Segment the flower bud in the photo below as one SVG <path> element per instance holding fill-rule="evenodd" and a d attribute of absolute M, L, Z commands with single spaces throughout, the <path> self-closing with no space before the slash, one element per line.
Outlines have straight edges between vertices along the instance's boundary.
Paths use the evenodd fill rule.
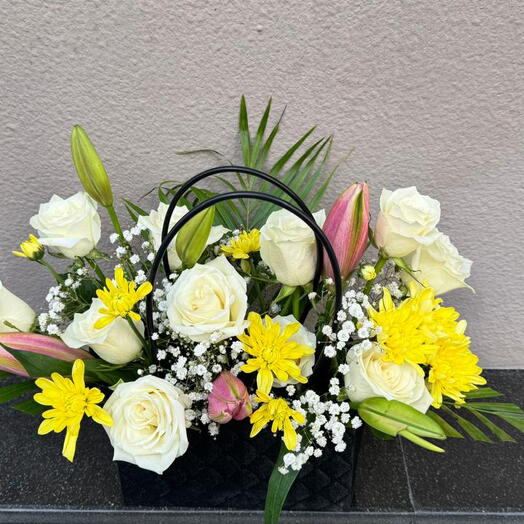
<path fill-rule="evenodd" d="M 110 207 L 113 203 L 113 196 L 110 182 L 101 160 L 87 134 L 78 124 L 73 129 L 71 136 L 71 146 L 72 158 L 79 178 L 86 192 L 97 202 L 105 207 Z"/>
<path fill-rule="evenodd" d="M 12 332 L 12 333 L 0 333 L 0 370 L 25 377 L 29 376 L 20 362 L 10 353 L 6 350 L 3 346 L 13 349 L 42 355 L 65 361 L 73 361 L 77 359 L 85 359 L 92 358 L 90 354 L 83 350 L 70 348 L 61 341 L 53 337 L 38 334 L 28 333 Z"/>
<path fill-rule="evenodd" d="M 243 382 L 235 376 L 230 371 L 223 371 L 213 383 L 213 388 L 211 392 L 208 396 L 208 413 L 210 418 L 215 422 L 222 424 L 229 422 L 233 419 L 237 420 L 241 420 L 249 416 L 252 412 L 252 407 L 249 401 L 249 395 Z"/>
<path fill-rule="evenodd" d="M 198 261 L 207 245 L 208 239 L 213 225 L 215 210 L 213 206 L 199 213 L 185 224 L 177 235 L 175 243 L 177 253 L 184 266 L 190 268 Z"/>
<path fill-rule="evenodd" d="M 25 241 L 20 244 L 20 251 L 13 251 L 12 254 L 17 256 L 26 258 L 33 261 L 37 261 L 43 258 L 45 253 L 44 247 L 34 235 L 30 234 L 29 236 L 29 240 Z"/>
<path fill-rule="evenodd" d="M 366 183 L 356 183 L 345 190 L 339 197 L 329 212 L 323 227 L 325 233 L 333 247 L 339 264 L 342 277 L 346 278 L 357 265 L 363 254 L 368 244 L 369 202 L 368 187 Z M 329 260 L 325 256 L 324 270 L 327 275 L 334 276 Z"/>
<path fill-rule="evenodd" d="M 376 272 L 375 268 L 373 265 L 365 264 L 361 269 L 361 274 L 364 279 L 364 280 L 369 281 L 375 279 L 377 275 Z"/>

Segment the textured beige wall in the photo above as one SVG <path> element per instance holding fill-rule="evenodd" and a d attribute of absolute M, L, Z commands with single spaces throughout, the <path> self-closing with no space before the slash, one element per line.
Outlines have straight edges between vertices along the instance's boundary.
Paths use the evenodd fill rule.
<path fill-rule="evenodd" d="M 228 153 L 235 149 L 237 109 L 240 93 L 246 94 L 253 110 L 259 111 L 271 94 L 278 109 L 288 105 L 281 148 L 312 123 L 319 123 L 319 133 L 336 135 L 335 158 L 354 146 L 355 152 L 330 189 L 328 202 L 354 178 L 370 181 L 375 205 L 381 188 L 413 185 L 442 201 L 442 227 L 464 255 L 474 259 L 472 283 L 478 294 L 460 290 L 447 296 L 468 318 L 476 349 L 487 367 L 524 367 L 524 318 L 523 173 L 524 3 L 517 1 L 308 1 L 270 1 L 200 2 L 183 0 L 127 1 L 4 1 L 0 3 L 0 171 L 2 181 L 0 278 L 14 291 L 38 304 L 48 283 L 43 272 L 30 279 L 20 275 L 34 268 L 8 254 L 29 231 L 28 218 L 54 192 L 66 196 L 78 190 L 69 155 L 68 135 L 73 124 L 81 123 L 90 133 L 102 154 L 117 192 L 134 199 L 162 178 L 182 178 L 209 164 L 175 156 L 176 149 L 211 146 Z"/>

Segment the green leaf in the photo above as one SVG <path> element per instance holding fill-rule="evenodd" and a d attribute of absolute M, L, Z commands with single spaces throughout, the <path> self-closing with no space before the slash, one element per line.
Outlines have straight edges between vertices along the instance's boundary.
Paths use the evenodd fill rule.
<path fill-rule="evenodd" d="M 493 413 L 497 416 L 517 429 L 524 434 L 524 417 L 523 415 L 504 413 Z"/>
<path fill-rule="evenodd" d="M 267 105 L 258 127 L 255 140 L 252 151 L 249 167 L 254 167 L 259 164 L 257 161 L 261 144 L 262 144 L 269 116 L 271 109 L 272 99 L 270 98 Z"/>
<path fill-rule="evenodd" d="M 263 168 L 272 145 L 275 138 L 279 132 L 280 124 L 282 120 L 285 113 L 285 107 L 277 122 L 270 133 L 259 154 L 255 167 L 257 169 L 261 169 Z"/>
<path fill-rule="evenodd" d="M 278 294 L 274 300 L 275 304 L 276 303 L 286 298 L 292 294 L 293 294 L 296 289 L 297 289 L 296 286 L 289 286 L 285 285 L 280 288 L 280 289 Z"/>
<path fill-rule="evenodd" d="M 468 420 L 459 415 L 454 411 L 450 409 L 443 405 L 442 409 L 443 409 L 455 418 L 457 422 L 461 427 L 473 440 L 491 443 L 492 441 L 485 433 L 472 423 Z"/>
<path fill-rule="evenodd" d="M 479 399 L 497 397 L 503 396 L 503 394 L 496 391 L 489 387 L 483 387 L 466 393 L 465 395 L 467 399 Z"/>
<path fill-rule="evenodd" d="M 242 95 L 241 99 L 239 119 L 239 128 L 241 149 L 245 166 L 250 166 L 251 156 L 251 141 L 249 129 L 248 117 L 245 97 L 246 96 Z"/>
<path fill-rule="evenodd" d="M 139 206 L 135 204 L 129 200 L 123 198 L 124 203 L 138 215 L 141 216 L 147 216 L 148 214 L 146 211 Z"/>
<path fill-rule="evenodd" d="M 469 408 L 466 404 L 465 408 L 477 418 L 497 437 L 502 441 L 511 442 L 517 442 L 510 435 L 500 428 L 484 415 L 476 410 Z"/>
<path fill-rule="evenodd" d="M 38 389 L 33 380 L 27 380 L 22 382 L 18 382 L 10 385 L 1 387 L 0 390 L 0 404 L 7 402 L 24 394 L 28 392 L 37 390 Z"/>
<path fill-rule="evenodd" d="M 11 406 L 14 409 L 30 415 L 39 415 L 48 408 L 45 406 L 39 404 L 31 398 L 24 401 Z"/>
<path fill-rule="evenodd" d="M 274 164 L 270 170 L 270 174 L 275 176 L 279 174 L 282 169 L 296 151 L 313 132 L 316 128 L 316 126 L 313 126 L 292 146 L 286 151 L 278 161 Z"/>
<path fill-rule="evenodd" d="M 300 472 L 290 469 L 288 473 L 284 475 L 279 472 L 279 468 L 283 466 L 283 457 L 288 451 L 284 444 L 282 444 L 270 478 L 269 480 L 264 512 L 264 524 L 278 524 L 280 519 L 280 515 L 284 504 L 290 489 Z"/>
<path fill-rule="evenodd" d="M 512 403 L 494 402 L 468 402 L 467 405 L 469 407 L 480 411 L 496 413 L 511 413 L 524 414 L 524 411 L 517 405 Z"/>
<path fill-rule="evenodd" d="M 444 419 L 436 413 L 434 411 L 428 410 L 426 414 L 428 416 L 434 420 L 440 425 L 444 432 L 447 437 L 458 438 L 464 438 L 464 436 L 460 433 Z"/>
<path fill-rule="evenodd" d="M 224 159 L 230 164 L 232 165 L 232 164 L 231 160 L 222 153 L 216 150 L 208 148 L 203 148 L 199 149 L 180 151 L 176 151 L 175 154 L 178 155 L 182 156 L 200 154 L 213 154 L 218 156 Z"/>
<path fill-rule="evenodd" d="M 0 371 L 0 379 L 9 377 L 13 376 L 9 373 L 4 371 Z"/>

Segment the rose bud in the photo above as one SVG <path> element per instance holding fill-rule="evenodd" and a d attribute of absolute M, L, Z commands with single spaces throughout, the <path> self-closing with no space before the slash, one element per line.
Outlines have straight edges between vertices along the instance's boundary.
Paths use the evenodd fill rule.
<path fill-rule="evenodd" d="M 211 392 L 208 396 L 208 413 L 210 418 L 215 422 L 222 424 L 229 422 L 231 419 L 240 420 L 244 419 L 252 413 L 252 407 L 249 401 L 249 395 L 244 383 L 229 371 L 223 371 L 213 383 L 213 388 Z"/>
<path fill-rule="evenodd" d="M 368 244 L 369 208 L 369 200 L 368 187 L 366 183 L 356 183 L 347 188 L 339 197 L 329 212 L 323 227 L 324 232 L 332 244 L 339 264 L 342 277 L 346 278 L 357 265 L 361 258 Z M 325 256 L 324 269 L 325 273 L 332 277 L 333 273 L 329 260 Z"/>

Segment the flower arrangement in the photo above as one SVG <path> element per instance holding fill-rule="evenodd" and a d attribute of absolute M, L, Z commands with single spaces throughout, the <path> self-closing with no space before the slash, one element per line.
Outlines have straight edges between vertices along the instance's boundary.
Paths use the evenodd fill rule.
<path fill-rule="evenodd" d="M 64 432 L 63 456 L 73 462 L 78 436 L 86 416 L 104 427 L 114 449 L 114 458 L 161 474 L 182 455 L 191 452 L 191 433 L 195 428 L 216 438 L 222 425 L 249 419 L 251 438 L 264 431 L 277 434 L 282 446 L 269 483 L 265 521 L 277 522 L 288 491 L 303 465 L 332 446 L 336 452 L 347 453 L 347 432 L 367 424 L 378 438 L 403 437 L 434 453 L 445 451 L 433 441 L 466 434 L 475 440 L 491 441 L 479 422 L 501 441 L 514 439 L 493 421 L 493 416 L 524 432 L 524 412 L 514 404 L 478 401 L 501 395 L 487 387 L 466 331 L 466 321 L 440 297 L 449 291 L 466 287 L 471 265 L 439 229 L 440 203 L 413 187 L 382 191 L 376 225 L 371 228 L 368 184 L 350 184 L 327 213 L 318 206 L 335 172 L 326 169 L 333 138 L 317 140 L 290 166 L 290 160 L 314 131 L 310 130 L 264 173 L 279 122 L 266 134 L 271 108 L 270 101 L 254 136 L 250 133 L 245 101 L 242 97 L 239 122 L 243 166 L 212 169 L 194 178 L 197 182 L 211 175 L 233 192 L 225 196 L 193 184 L 162 183 L 158 188 L 159 206 L 150 212 L 124 199 L 131 223 L 125 230 L 115 210 L 112 187 L 99 156 L 85 131 L 77 125 L 70 136 L 73 162 L 84 190 L 64 199 L 55 194 L 29 221 L 39 236 L 31 235 L 14 254 L 47 268 L 55 282 L 47 296 L 48 309 L 38 315 L 0 283 L 0 371 L 25 378 L 0 389 L 0 401 L 6 402 L 31 392 L 32 397 L 12 405 L 15 409 L 43 417 L 37 433 Z M 99 245 L 102 235 L 100 207 L 105 208 L 114 230 L 109 237 L 115 252 L 106 254 Z M 63 266 L 57 270 L 53 257 Z"/>

